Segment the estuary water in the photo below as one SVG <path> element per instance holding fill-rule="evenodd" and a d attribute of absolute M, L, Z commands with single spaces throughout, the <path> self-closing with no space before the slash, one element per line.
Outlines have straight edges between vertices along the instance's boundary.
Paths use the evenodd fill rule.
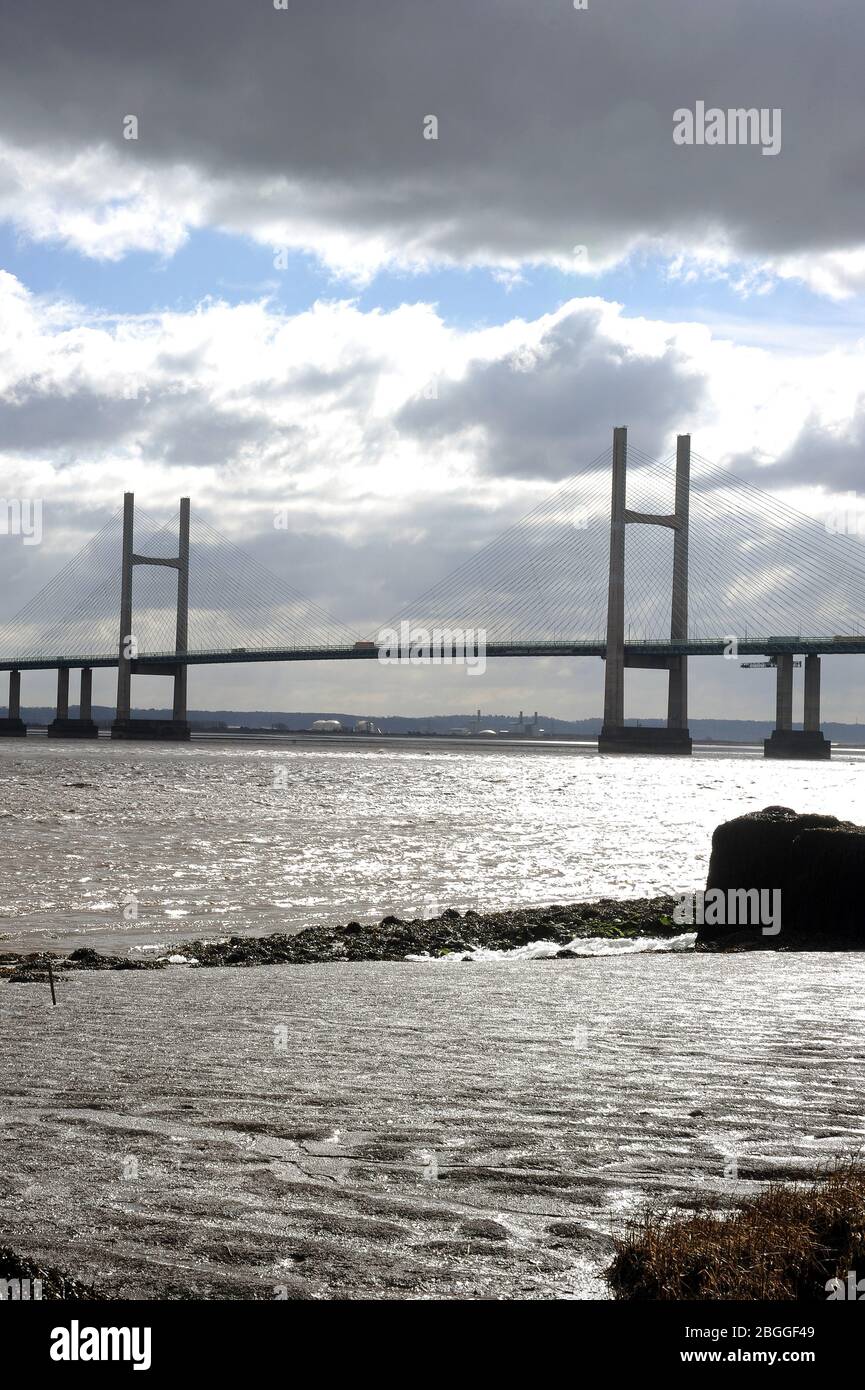
<path fill-rule="evenodd" d="M 95 1282 L 116 1296 L 142 1298 L 603 1299 L 612 1236 L 645 1205 L 731 1204 L 773 1178 L 807 1176 L 865 1146 L 865 960 L 862 956 L 745 954 L 722 957 L 671 952 L 557 961 L 322 965 L 74 974 L 59 980 L 56 1009 L 45 986 L 0 984 L 0 1136 L 3 1244 Z"/>
<path fill-rule="evenodd" d="M 830 764 L 766 762 L 756 751 L 705 750 L 689 760 L 601 756 L 589 745 L 493 748 L 473 746 L 304 746 L 288 739 L 264 742 L 196 741 L 184 746 L 92 742 L 76 744 L 34 738 L 0 741 L 0 935 L 31 948 L 88 946 L 122 951 L 200 936 L 292 931 L 316 924 L 434 916 L 446 907 L 483 909 L 682 891 L 702 886 L 714 828 L 721 820 L 774 803 L 865 822 L 865 781 L 862 755 L 837 752 Z"/>
<path fill-rule="evenodd" d="M 728 1206 L 775 1177 L 807 1176 L 865 1146 L 865 958 L 859 954 L 696 955 L 687 949 L 610 952 L 599 942 L 596 954 L 566 961 L 490 954 L 469 964 L 438 961 L 65 974 L 53 1008 L 45 985 L 0 983 L 0 1198 L 4 1244 L 122 1298 L 401 1299 L 603 1299 L 613 1236 L 647 1203 Z M 768 764 L 750 754 L 700 753 L 690 761 L 604 758 L 580 749 L 369 748 L 209 743 L 182 748 L 33 742 L 0 745 L 3 829 L 2 898 L 6 944 L 84 944 L 135 952 L 194 933 L 254 932 L 425 911 L 649 893 L 701 882 L 714 824 L 771 802 L 865 820 L 861 764 L 843 754 L 829 765 Z M 136 920 L 123 917 L 126 894 L 139 905 Z"/>

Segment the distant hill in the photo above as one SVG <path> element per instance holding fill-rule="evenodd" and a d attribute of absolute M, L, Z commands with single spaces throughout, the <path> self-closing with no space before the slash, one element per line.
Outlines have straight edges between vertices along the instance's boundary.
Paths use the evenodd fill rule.
<path fill-rule="evenodd" d="M 189 710 L 191 724 L 266 729 L 279 725 L 290 731 L 307 730 L 317 719 L 337 719 L 350 730 L 359 719 L 370 718 L 383 733 L 402 734 L 417 733 L 446 734 L 456 729 L 474 728 L 475 714 L 387 716 L 324 710 L 293 712 L 277 711 Z M 773 725 L 770 720 L 690 719 L 689 728 L 694 739 L 740 743 L 757 742 L 770 735 Z M 598 718 L 568 721 L 539 713 L 538 724 L 549 735 L 560 737 L 573 736 L 591 738 L 599 734 L 602 721 Z M 828 722 L 822 726 L 826 737 L 835 742 L 865 745 L 865 725 Z M 518 720 L 514 713 L 483 713 L 482 727 L 503 730 L 517 728 Z M 22 716 L 27 723 L 46 724 L 54 718 L 54 707 L 30 707 L 22 708 Z M 109 725 L 114 717 L 114 707 L 93 705 L 93 717 L 99 724 Z M 169 719 L 173 711 L 167 709 L 135 709 L 136 716 Z M 657 719 L 628 719 L 627 725 L 661 726 L 664 721 Z M 75 717 L 78 707 L 70 705 L 70 716 Z M 7 715 L 6 707 L 0 707 L 0 716 Z"/>

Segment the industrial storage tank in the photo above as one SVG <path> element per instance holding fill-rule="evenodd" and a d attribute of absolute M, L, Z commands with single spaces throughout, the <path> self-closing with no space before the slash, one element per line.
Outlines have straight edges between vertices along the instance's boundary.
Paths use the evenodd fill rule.
<path fill-rule="evenodd" d="M 311 731 L 318 733 L 337 733 L 342 731 L 342 726 L 339 720 L 333 719 L 320 719 L 313 722 L 311 726 Z"/>

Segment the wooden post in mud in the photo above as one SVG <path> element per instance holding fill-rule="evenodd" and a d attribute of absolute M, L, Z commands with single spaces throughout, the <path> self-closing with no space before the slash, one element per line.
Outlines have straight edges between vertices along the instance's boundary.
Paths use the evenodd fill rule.
<path fill-rule="evenodd" d="M 53 1007 L 57 1005 L 54 981 L 51 961 L 49 956 L 47 963 L 48 975 L 51 993 Z"/>

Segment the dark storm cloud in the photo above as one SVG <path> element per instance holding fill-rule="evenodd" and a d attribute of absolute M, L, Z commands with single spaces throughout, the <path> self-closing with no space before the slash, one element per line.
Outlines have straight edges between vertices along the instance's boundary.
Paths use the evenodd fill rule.
<path fill-rule="evenodd" d="M 402 409 L 396 425 L 428 441 L 479 429 L 483 432 L 483 463 L 495 475 L 560 479 L 581 470 L 608 443 L 611 424 L 639 420 L 641 450 L 651 456 L 660 452 L 665 439 L 675 432 L 687 432 L 689 414 L 697 408 L 704 391 L 704 380 L 688 370 L 680 353 L 670 346 L 660 358 L 642 357 L 599 332 L 600 309 L 579 309 L 554 324 L 535 349 L 471 367 L 463 381 L 442 383 L 436 400 L 418 399 Z M 608 468 L 606 455 L 600 467 Z"/>
<path fill-rule="evenodd" d="M 566 255 L 579 243 L 593 256 L 619 252 L 637 236 L 670 236 L 683 245 L 719 228 L 744 252 L 776 254 L 859 244 L 865 222 L 861 57 L 865 43 L 865 9 L 859 0 L 726 0 L 722 5 L 681 0 L 593 0 L 587 11 L 576 11 L 568 0 L 375 0 L 291 0 L 285 10 L 238 0 L 152 0 L 138 5 L 106 0 L 5 0 L 0 48 L 0 136 L 51 156 L 107 143 L 135 167 L 186 163 L 212 183 L 209 220 L 243 231 L 301 219 L 314 245 L 315 227 L 384 238 L 395 252 L 491 261 Z M 759 148 L 677 147 L 672 142 L 673 112 L 700 99 L 709 106 L 783 109 L 783 149 L 776 158 L 763 157 Z M 122 119 L 131 113 L 141 120 L 138 142 L 121 139 Z M 423 118 L 438 116 L 439 140 L 422 139 Z"/>

